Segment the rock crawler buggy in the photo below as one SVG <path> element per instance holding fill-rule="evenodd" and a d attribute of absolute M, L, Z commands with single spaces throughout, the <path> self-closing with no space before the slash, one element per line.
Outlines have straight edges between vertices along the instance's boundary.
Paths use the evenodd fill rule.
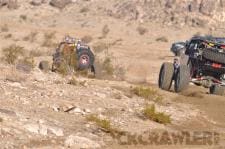
<path fill-rule="evenodd" d="M 65 37 L 64 41 L 60 43 L 56 49 L 55 53 L 53 54 L 53 58 L 52 71 L 59 71 L 62 67 L 66 67 L 68 68 L 63 68 L 67 71 L 81 70 L 85 70 L 90 69 L 91 71 L 91 72 L 95 73 L 94 61 L 95 59 L 94 55 L 89 46 L 88 46 L 81 42 L 81 40 L 78 40 L 74 38 L 68 36 L 66 37 Z"/>
<path fill-rule="evenodd" d="M 197 36 L 199 37 L 194 37 L 190 40 L 186 42 L 177 42 L 172 45 L 171 50 L 179 58 L 175 58 L 173 63 L 163 63 L 160 70 L 159 79 L 158 83 L 160 88 L 164 90 L 170 90 L 173 80 L 174 82 L 174 86 L 175 92 L 180 92 L 187 88 L 190 81 L 191 82 L 199 86 L 203 86 L 210 89 L 210 93 L 218 95 L 224 95 L 225 87 L 225 38 L 220 38 L 209 36 Z"/>

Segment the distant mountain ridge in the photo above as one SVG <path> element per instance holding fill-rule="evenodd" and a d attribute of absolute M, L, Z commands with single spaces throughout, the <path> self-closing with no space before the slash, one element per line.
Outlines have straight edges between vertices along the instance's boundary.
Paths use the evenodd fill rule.
<path fill-rule="evenodd" d="M 118 18 L 124 18 L 130 20 L 135 20 L 146 21 L 144 20 L 161 22 L 167 25 L 171 25 L 176 24 L 181 25 L 202 26 L 220 23 L 225 23 L 225 0 L 127 0 L 122 2 L 120 1 L 115 4 L 113 9 L 109 11 L 109 14 Z"/>

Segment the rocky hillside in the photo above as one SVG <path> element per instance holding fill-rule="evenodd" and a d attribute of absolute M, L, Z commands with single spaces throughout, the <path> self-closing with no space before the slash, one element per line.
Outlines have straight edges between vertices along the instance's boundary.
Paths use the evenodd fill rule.
<path fill-rule="evenodd" d="M 31 1 L 26 0 L 25 2 L 35 6 L 39 6 L 41 5 L 48 4 L 59 9 L 63 9 L 69 5 L 73 5 L 73 3 L 79 4 L 84 3 L 97 3 L 96 9 L 103 10 L 101 11 L 109 16 L 117 18 L 128 20 L 137 20 L 141 22 L 147 21 L 148 22 L 159 22 L 165 25 L 175 25 L 182 26 L 186 25 L 193 26 L 198 26 L 202 27 L 212 25 L 218 26 L 218 23 L 222 25 L 225 21 L 225 0 L 126 0 L 122 1 L 116 0 L 111 0 L 106 3 L 102 0 L 67 0 L 63 1 L 57 0 L 29 0 Z M 24 2 L 13 0 L 2 0 L 0 3 L 0 7 L 7 7 L 10 9 L 17 9 Z"/>
<path fill-rule="evenodd" d="M 157 88 L 158 75 L 162 62 L 173 61 L 173 55 L 169 50 L 172 42 L 188 40 L 195 33 L 208 33 L 210 28 L 223 23 L 223 1 L 210 0 L 194 1 L 168 0 L 0 0 L 0 107 L 0 148 L 12 149 L 17 148 L 21 149 L 34 148 L 46 149 L 85 148 L 116 148 L 152 148 L 151 144 L 136 146 L 134 139 L 128 147 L 121 144 L 114 134 L 136 134 L 141 136 L 145 133 L 167 131 L 176 132 L 201 130 L 209 132 L 224 132 L 225 126 L 224 108 L 225 102 L 223 97 L 208 95 L 208 90 L 200 87 L 191 86 L 188 90 L 180 94 L 173 93 L 173 89 L 168 93 Z M 53 72 L 47 67 L 45 71 L 39 70 L 39 61 L 46 61 L 52 64 L 52 55 L 57 45 L 66 34 L 87 41 L 97 58 L 110 73 L 107 79 L 91 78 L 84 74 L 75 73 L 61 74 Z M 159 146 L 159 148 L 174 149 L 182 146 Z M 189 148 L 192 146 L 183 146 Z"/>
<path fill-rule="evenodd" d="M 208 24 L 213 24 L 217 22 L 223 23 L 225 20 L 224 15 L 225 5 L 225 1 L 221 0 L 138 0 L 132 1 L 126 0 L 128 1 L 118 2 L 109 13 L 117 17 L 124 17 L 128 19 L 133 19 L 143 21 L 154 21 L 161 22 L 167 25 L 176 24 L 181 25 L 185 25 L 185 24 L 193 26 L 205 26 Z"/>

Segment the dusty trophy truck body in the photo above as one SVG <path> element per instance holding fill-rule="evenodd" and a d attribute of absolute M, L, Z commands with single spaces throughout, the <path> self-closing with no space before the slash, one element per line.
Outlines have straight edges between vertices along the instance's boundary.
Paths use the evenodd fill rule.
<path fill-rule="evenodd" d="M 79 70 L 91 69 L 92 72 L 95 73 L 94 62 L 95 58 L 94 55 L 89 46 L 85 45 L 81 40 L 76 40 L 78 39 L 72 38 L 67 36 L 58 46 L 56 49 L 55 53 L 53 55 L 53 62 L 52 69 L 53 71 L 57 71 L 61 65 L 66 63 L 69 65 L 73 63 L 73 67 L 75 66 L 76 68 L 74 69 Z"/>
<path fill-rule="evenodd" d="M 175 58 L 173 63 L 164 63 L 161 68 L 159 76 L 159 88 L 166 90 L 170 90 L 173 81 L 175 82 L 174 87 L 176 92 L 180 92 L 186 88 L 190 82 L 194 83 L 194 84 L 199 86 L 203 86 L 210 89 L 210 94 L 224 95 L 225 85 L 225 38 L 220 38 L 209 36 L 199 36 L 191 38 L 188 42 L 177 42 L 172 45 L 171 50 L 176 56 L 179 55 L 179 57 Z"/>

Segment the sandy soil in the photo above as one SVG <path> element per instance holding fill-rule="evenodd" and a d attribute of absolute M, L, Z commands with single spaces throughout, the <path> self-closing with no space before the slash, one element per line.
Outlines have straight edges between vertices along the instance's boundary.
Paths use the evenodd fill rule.
<path fill-rule="evenodd" d="M 6 8 L 0 8 L 0 50 L 8 46 L 14 44 L 24 47 L 27 51 L 38 51 L 43 54 L 34 57 L 36 66 L 31 73 L 27 73 L 16 70 L 14 66 L 8 65 L 2 60 L 0 66 L 0 85 L 1 91 L 0 104 L 0 118 L 2 119 L 0 123 L 0 145 L 4 148 L 66 148 L 71 145 L 65 142 L 70 140 L 69 136 L 75 136 L 82 137 L 77 144 L 73 142 L 72 148 L 81 148 L 82 143 L 89 146 L 83 148 L 179 148 L 224 148 L 224 143 L 223 134 L 225 131 L 225 97 L 209 95 L 207 89 L 191 85 L 186 93 L 176 94 L 173 91 L 167 92 L 159 90 L 157 86 L 158 74 L 162 62 L 173 60 L 173 55 L 169 50 L 172 43 L 176 41 L 184 41 L 197 33 L 207 33 L 210 31 L 206 28 L 165 26 L 152 22 L 141 23 L 133 21 L 127 21 L 110 17 L 105 14 L 101 10 L 95 9 L 101 4 L 88 2 L 81 5 L 75 4 L 67 7 L 63 10 L 59 10 L 46 4 L 36 7 L 31 5 L 24 0 L 22 6 L 16 10 L 9 10 Z M 42 72 L 37 68 L 38 64 L 41 60 L 47 60 L 51 61 L 51 55 L 54 51 L 55 46 L 49 47 L 44 47 L 42 43 L 46 40 L 45 33 L 54 33 L 55 37 L 51 39 L 53 43 L 58 43 L 66 35 L 81 38 L 85 36 L 91 36 L 93 40 L 89 43 L 92 48 L 99 43 L 104 43 L 108 44 L 108 52 L 112 58 L 115 66 L 120 64 L 126 71 L 124 81 L 114 81 L 91 79 L 80 77 L 76 78 L 80 84 L 75 86 L 67 84 L 72 76 L 62 77 L 61 75 L 51 72 L 46 73 Z M 149 131 L 165 130 L 170 131 L 215 131 L 221 133 L 219 145 L 213 146 L 126 146 L 117 143 L 107 134 L 98 129 L 96 125 L 87 121 L 85 117 L 89 114 L 97 114 L 111 120 L 112 124 L 125 131 L 142 134 L 142 132 Z M 148 120 L 143 120 L 138 116 L 146 105 L 146 101 L 142 97 L 133 96 L 131 97 L 127 96 L 131 86 L 135 86 L 135 84 L 147 84 L 157 91 L 163 98 L 163 104 L 156 103 L 157 109 L 170 115 L 172 119 L 172 124 L 164 125 Z M 102 34 L 102 30 L 105 25 L 108 25 L 110 31 L 105 38 L 101 38 Z M 140 35 L 136 28 L 140 26 L 144 27 L 148 30 L 144 35 Z M 97 56 L 101 58 L 105 56 L 106 50 L 101 51 L 94 51 Z M 33 42 L 24 38 L 35 32 L 36 36 Z M 85 6 L 91 9 L 87 12 L 82 14 L 79 10 Z M 168 41 L 164 42 L 158 41 L 156 39 L 164 36 Z M 70 112 L 64 112 L 70 108 L 75 108 Z M 148 105 L 153 103 L 153 101 L 148 101 Z M 106 7 L 111 5 L 105 3 Z M 89 140 L 83 141 L 84 138 Z M 109 142 L 105 141 L 109 138 Z"/>

